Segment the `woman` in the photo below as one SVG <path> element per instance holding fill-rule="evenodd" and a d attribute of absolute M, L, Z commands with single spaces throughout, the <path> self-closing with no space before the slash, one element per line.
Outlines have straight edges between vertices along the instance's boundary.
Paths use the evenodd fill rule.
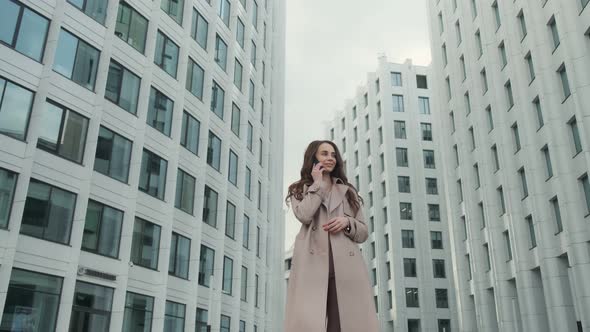
<path fill-rule="evenodd" d="M 306 150 L 301 171 L 301 179 L 290 186 L 286 200 L 287 204 L 291 203 L 295 216 L 302 224 L 295 242 L 288 286 L 284 328 L 284 332 L 325 332 L 327 318 L 327 332 L 378 332 L 378 325 L 375 308 L 366 265 L 359 249 L 358 243 L 363 243 L 368 237 L 368 231 L 364 219 L 361 206 L 362 200 L 353 186 L 349 184 L 344 172 L 342 159 L 336 145 L 330 141 L 313 141 Z"/>

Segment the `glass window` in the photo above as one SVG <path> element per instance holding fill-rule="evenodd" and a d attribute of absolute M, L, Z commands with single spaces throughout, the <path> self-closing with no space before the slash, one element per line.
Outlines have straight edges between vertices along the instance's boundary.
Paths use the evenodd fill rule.
<path fill-rule="evenodd" d="M 438 204 L 428 204 L 428 208 L 429 220 L 432 221 L 440 221 L 440 208 Z"/>
<path fill-rule="evenodd" d="M 183 115 L 180 144 L 195 155 L 198 155 L 199 140 L 200 132 L 200 122 L 186 111 L 184 111 Z"/>
<path fill-rule="evenodd" d="M 437 195 L 438 193 L 437 183 L 437 179 L 435 178 L 426 178 L 426 194 Z"/>
<path fill-rule="evenodd" d="M 406 306 L 409 307 L 419 307 L 419 305 L 418 288 L 406 288 Z"/>
<path fill-rule="evenodd" d="M 245 194 L 247 198 L 251 199 L 251 172 L 250 168 L 246 167 L 245 178 Z"/>
<path fill-rule="evenodd" d="M 132 7 L 124 1 L 120 1 L 119 6 L 115 30 L 115 35 L 143 54 L 145 50 L 146 37 L 148 28 L 148 20 L 140 14 Z"/>
<path fill-rule="evenodd" d="M 62 288 L 63 278 L 14 268 L 11 273 L 0 328 L 5 331 L 26 331 L 44 331 L 54 331 L 57 320 L 57 316 Z M 22 325 L 26 323 L 31 328 L 29 329 Z"/>
<path fill-rule="evenodd" d="M 127 291 L 125 303 L 123 327 L 123 331 L 128 332 L 151 332 L 152 321 L 154 305 L 154 298 L 149 296 L 128 292 Z"/>
<path fill-rule="evenodd" d="M 26 7 L 19 2 L 6 0 L 0 2 L 0 32 L 0 42 L 9 47 L 39 62 L 41 62 L 43 56 L 49 23 L 49 20 Z"/>
<path fill-rule="evenodd" d="M 253 108 L 254 108 L 255 94 L 255 85 L 253 81 L 251 79 L 249 82 L 249 105 Z"/>
<path fill-rule="evenodd" d="M 132 142 L 110 130 L 105 127 L 101 126 L 99 132 L 95 157 L 94 170 L 98 172 L 113 178 L 127 184 L 129 171 L 132 146 Z"/>
<path fill-rule="evenodd" d="M 221 119 L 223 120 L 224 111 L 224 107 L 225 91 L 216 83 L 218 82 L 213 81 L 212 92 L 211 103 L 210 110 Z"/>
<path fill-rule="evenodd" d="M 0 76 L 0 133 L 13 137 L 20 140 L 25 140 L 34 97 L 34 92 L 33 92 L 5 79 Z"/>
<path fill-rule="evenodd" d="M 571 92 L 568 79 L 566 68 L 564 64 L 562 64 L 558 70 L 558 73 L 560 77 L 562 88 L 564 99 L 566 99 L 570 96 Z"/>
<path fill-rule="evenodd" d="M 225 234 L 232 239 L 235 239 L 235 228 L 236 210 L 236 206 L 229 201 L 227 201 L 226 210 Z"/>
<path fill-rule="evenodd" d="M 577 121 L 575 117 L 568 122 L 572 136 L 572 140 L 575 154 L 579 153 L 583 150 L 580 136 L 579 131 L 579 126 L 577 125 Z"/>
<path fill-rule="evenodd" d="M 209 187 L 210 186 L 205 185 L 204 194 L 203 214 L 202 219 L 205 223 L 211 226 L 216 228 L 217 226 L 218 199 L 218 193 L 214 190 Z"/>
<path fill-rule="evenodd" d="M 427 80 L 427 76 L 423 75 L 416 75 L 417 87 L 417 88 L 422 89 L 427 89 L 428 87 Z"/>
<path fill-rule="evenodd" d="M 247 286 L 248 288 L 248 269 L 244 266 L 242 266 L 240 281 L 241 281 L 241 292 L 240 299 L 245 302 L 247 302 L 247 297 L 248 291 Z"/>
<path fill-rule="evenodd" d="M 185 314 L 186 306 L 183 304 L 170 301 L 166 301 L 165 313 L 164 328 L 163 332 L 184 332 L 185 318 Z"/>
<path fill-rule="evenodd" d="M 247 142 L 247 147 L 250 152 L 254 151 L 253 150 L 253 126 L 248 120 Z"/>
<path fill-rule="evenodd" d="M 420 113 L 423 114 L 430 114 L 430 109 L 429 98 L 427 97 L 419 97 L 419 105 Z"/>
<path fill-rule="evenodd" d="M 231 317 L 221 314 L 220 327 L 220 332 L 230 332 L 231 322 Z"/>
<path fill-rule="evenodd" d="M 231 127 L 232 132 L 237 136 L 240 137 L 240 117 L 241 111 L 238 106 L 234 103 L 232 103 Z"/>
<path fill-rule="evenodd" d="M 214 270 L 215 251 L 212 249 L 204 245 L 201 245 L 199 264 L 198 284 L 206 287 L 210 287 L 211 282 Z"/>
<path fill-rule="evenodd" d="M 61 156 L 67 159 L 78 163 L 82 163 L 85 147 L 86 136 L 88 127 L 88 119 L 49 100 L 45 103 L 47 107 L 42 116 L 42 121 L 45 125 L 40 130 L 37 147 L 47 151 Z"/>
<path fill-rule="evenodd" d="M 251 9 L 252 17 L 252 24 L 257 31 L 258 25 L 258 5 L 256 1 L 254 0 L 253 3 L 253 5 Z"/>
<path fill-rule="evenodd" d="M 432 127 L 430 123 L 421 123 L 422 140 L 427 141 L 432 141 Z"/>
<path fill-rule="evenodd" d="M 188 71 L 187 75 L 186 84 L 186 89 L 192 94 L 199 99 L 202 100 L 203 96 L 204 84 L 204 69 L 189 57 Z"/>
<path fill-rule="evenodd" d="M 412 220 L 412 208 L 411 203 L 407 202 L 400 202 L 400 218 L 403 220 Z"/>
<path fill-rule="evenodd" d="M 559 233 L 563 231 L 563 226 L 559 203 L 557 196 L 550 200 L 551 205 L 553 210 L 553 215 L 556 227 L 556 234 Z"/>
<path fill-rule="evenodd" d="M 233 268 L 233 261 L 230 257 L 224 256 L 223 270 L 222 291 L 224 293 L 230 295 L 232 294 Z"/>
<path fill-rule="evenodd" d="M 229 0 L 220 0 L 219 4 L 219 8 L 218 15 L 227 27 L 229 28 L 230 20 L 231 5 Z"/>
<path fill-rule="evenodd" d="M 76 194 L 57 188 L 34 179 L 31 179 L 25 204 L 20 231 L 23 234 L 63 244 L 69 244 L 74 211 L 76 200 Z"/>
<path fill-rule="evenodd" d="M 236 34 L 236 39 L 241 48 L 244 49 L 245 37 L 245 26 L 243 22 L 242 22 L 240 18 L 239 17 L 237 21 Z"/>
<path fill-rule="evenodd" d="M 238 157 L 236 153 L 230 149 L 229 154 L 228 178 L 229 182 L 236 186 L 237 186 L 237 182 L 238 170 L 237 172 L 238 164 Z"/>
<path fill-rule="evenodd" d="M 402 193 L 410 193 L 410 177 L 408 176 L 398 176 L 398 184 L 399 192 Z"/>
<path fill-rule="evenodd" d="M 416 259 L 414 258 L 405 258 L 403 259 L 404 271 L 404 277 L 415 277 L 417 276 L 416 263 Z"/>
<path fill-rule="evenodd" d="M 251 42 L 251 48 L 250 61 L 253 67 L 256 68 L 256 62 L 257 52 L 257 48 L 255 43 L 253 39 Z"/>
<path fill-rule="evenodd" d="M 118 258 L 121 232 L 123 220 L 123 211 L 116 209 L 93 200 L 89 200 L 87 209 L 82 242 L 82 249 L 87 251 L 114 258 Z"/>
<path fill-rule="evenodd" d="M 560 39 L 556 23 L 554 16 L 552 16 L 548 24 L 550 29 L 551 34 L 554 47 L 554 49 L 558 47 L 560 43 Z"/>
<path fill-rule="evenodd" d="M 431 236 L 431 248 L 434 249 L 443 249 L 443 243 L 442 236 L 442 232 L 438 231 L 432 231 L 430 232 Z"/>
<path fill-rule="evenodd" d="M 177 178 L 176 188 L 175 203 L 175 207 L 189 214 L 193 215 L 194 199 L 195 185 L 196 179 L 192 176 L 180 169 L 178 169 Z"/>
<path fill-rule="evenodd" d="M 396 148 L 396 156 L 397 166 L 400 167 L 408 167 L 409 163 L 408 162 L 408 155 L 407 148 Z"/>
<path fill-rule="evenodd" d="M 145 149 L 143 151 L 141 169 L 140 168 L 139 190 L 140 190 L 158 199 L 163 200 L 165 195 L 165 189 L 167 169 L 167 161 L 152 152 Z"/>
<path fill-rule="evenodd" d="M 143 267 L 149 268 L 154 270 L 158 268 L 159 246 L 161 230 L 161 226 L 136 217 L 134 225 L 131 252 L 131 260 L 133 263 Z"/>
<path fill-rule="evenodd" d="M 140 87 L 141 79 L 130 71 L 112 59 L 111 58 L 105 92 L 105 98 L 111 101 L 132 114 L 136 114 L 137 110 L 137 106 Z"/>
<path fill-rule="evenodd" d="M 448 319 L 438 319 L 438 332 L 447 332 L 451 331 L 451 321 Z"/>
<path fill-rule="evenodd" d="M 216 35 L 216 39 L 215 56 L 214 60 L 218 65 L 219 67 L 225 71 L 226 71 L 227 65 L 227 59 L 228 47 L 227 45 L 222 38 L 218 35 Z"/>
<path fill-rule="evenodd" d="M 578 180 L 581 182 L 582 188 L 582 192 L 583 190 L 586 206 L 586 213 L 590 212 L 590 183 L 589 178 L 587 173 L 586 173 Z"/>
<path fill-rule="evenodd" d="M 404 107 L 403 96 L 401 95 L 394 95 L 392 96 L 393 106 L 393 112 L 404 112 Z"/>
<path fill-rule="evenodd" d="M 207 309 L 197 308 L 196 319 L 196 324 L 195 332 L 209 332 L 208 327 L 208 313 Z"/>
<path fill-rule="evenodd" d="M 448 308 L 448 294 L 447 289 L 435 289 L 436 307 L 439 308 Z"/>
<path fill-rule="evenodd" d="M 170 250 L 170 256 L 168 272 L 171 275 L 181 278 L 188 279 L 190 256 L 191 239 L 187 238 L 174 232 L 172 234 Z"/>
<path fill-rule="evenodd" d="M 147 116 L 146 121 L 150 126 L 167 136 L 170 136 L 171 130 L 173 107 L 174 109 L 174 102 L 161 92 L 153 87 L 151 87 L 151 90 Z"/>
<path fill-rule="evenodd" d="M 405 121 L 394 120 L 394 130 L 395 138 L 398 139 L 405 139 L 407 138 L 406 133 L 406 125 Z"/>
<path fill-rule="evenodd" d="M 182 25 L 182 18 L 183 14 L 184 0 L 162 0 L 161 3 L 161 9 L 165 11 L 170 17 L 180 25 Z"/>
<path fill-rule="evenodd" d="M 445 261 L 441 259 L 433 259 L 433 264 L 434 278 L 446 278 L 445 265 Z"/>
<path fill-rule="evenodd" d="M 218 136 L 216 136 L 213 132 L 209 131 L 208 145 L 207 158 L 207 164 L 214 168 L 215 170 L 220 171 L 221 146 L 221 141 Z"/>
<path fill-rule="evenodd" d="M 200 46 L 205 50 L 207 50 L 208 29 L 209 25 L 208 21 L 195 9 L 193 7 L 192 25 L 191 32 L 191 36 L 197 43 Z"/>
<path fill-rule="evenodd" d="M 104 332 L 109 331 L 110 320 L 113 296 L 114 289 L 112 288 L 101 286 L 79 281 L 77 281 L 73 301 L 72 311 L 70 321 L 69 331 Z"/>
<path fill-rule="evenodd" d="M 60 34 L 53 67 L 54 71 L 72 80 L 82 86 L 90 90 L 94 91 L 97 71 L 100 55 L 100 51 L 62 28 Z"/>
<path fill-rule="evenodd" d="M 402 248 L 413 248 L 415 247 L 414 242 L 414 231 L 412 230 L 402 230 Z"/>
<path fill-rule="evenodd" d="M 179 53 L 179 47 L 172 40 L 159 30 L 158 30 L 156 42 L 154 61 L 155 64 L 162 69 L 167 73 L 174 78 L 176 78 L 177 74 L 178 59 Z"/>
<path fill-rule="evenodd" d="M 17 178 L 17 174 L 13 172 L 0 168 L 0 228 L 7 228 L 14 196 Z"/>
<path fill-rule="evenodd" d="M 87 15 L 92 18 L 99 23 L 104 25 L 105 21 L 108 1 L 100 0 L 68 0 L 68 2 L 79 9 Z"/>
<path fill-rule="evenodd" d="M 233 81 L 235 86 L 241 91 L 242 89 L 242 84 L 243 68 L 242 64 L 236 59 L 235 58 L 234 75 L 234 79 Z"/>
<path fill-rule="evenodd" d="M 402 86 L 402 74 L 398 72 L 391 72 L 392 87 L 393 86 Z"/>
<path fill-rule="evenodd" d="M 434 169 L 435 167 L 435 160 L 434 151 L 432 150 L 423 150 L 424 166 L 425 168 L 429 168 Z"/>
<path fill-rule="evenodd" d="M 242 244 L 244 248 L 249 249 L 249 236 L 250 220 L 248 216 L 246 215 L 244 215 L 243 227 L 243 231 Z"/>

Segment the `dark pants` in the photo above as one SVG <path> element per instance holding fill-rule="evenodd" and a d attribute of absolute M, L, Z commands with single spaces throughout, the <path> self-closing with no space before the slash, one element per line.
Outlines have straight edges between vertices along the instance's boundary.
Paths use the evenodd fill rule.
<path fill-rule="evenodd" d="M 340 332 L 340 321 L 339 317 L 337 297 L 336 290 L 335 277 L 332 252 L 331 247 L 330 239 L 328 239 L 329 243 L 329 279 L 327 299 L 327 332 Z"/>

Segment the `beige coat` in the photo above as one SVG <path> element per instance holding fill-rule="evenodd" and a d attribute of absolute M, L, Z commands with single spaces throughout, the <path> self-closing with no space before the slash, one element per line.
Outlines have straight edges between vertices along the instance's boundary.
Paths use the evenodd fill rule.
<path fill-rule="evenodd" d="M 371 285 L 369 281 L 368 270 L 358 245 L 368 239 L 368 230 L 363 217 L 362 208 L 354 215 L 345 195 L 349 187 L 339 179 L 334 179 L 330 202 L 325 201 L 329 193 L 316 182 L 308 188 L 304 187 L 302 201 L 292 198 L 292 208 L 297 219 L 303 224 L 295 240 L 290 276 L 288 283 L 284 328 L 284 332 L 326 332 L 325 324 L 329 267 L 328 236 L 332 245 L 332 250 L 340 321 L 341 325 L 341 332 L 378 332 L 378 324 Z M 335 233 L 327 233 L 321 226 L 336 216 L 347 216 L 351 226 L 349 233 L 344 230 Z"/>

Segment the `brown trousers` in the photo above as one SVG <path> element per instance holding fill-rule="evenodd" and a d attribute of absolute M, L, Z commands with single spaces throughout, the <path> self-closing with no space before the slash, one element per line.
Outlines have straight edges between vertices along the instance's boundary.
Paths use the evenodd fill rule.
<path fill-rule="evenodd" d="M 340 332 L 340 321 L 339 317 L 337 297 L 336 290 L 335 277 L 332 252 L 330 240 L 328 235 L 329 247 L 329 279 L 327 299 L 327 332 Z"/>

